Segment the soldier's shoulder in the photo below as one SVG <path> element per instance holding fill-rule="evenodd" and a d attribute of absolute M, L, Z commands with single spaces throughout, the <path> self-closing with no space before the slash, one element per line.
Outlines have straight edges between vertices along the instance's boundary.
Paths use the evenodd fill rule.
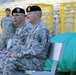
<path fill-rule="evenodd" d="M 50 34 L 49 30 L 46 25 L 42 22 L 40 22 L 40 24 L 37 29 L 37 31 L 36 29 L 37 33 L 42 34 L 40 35 L 44 34 L 47 35 L 45 34 Z"/>
<path fill-rule="evenodd" d="M 10 18 L 13 18 L 13 16 L 10 16 Z"/>
<path fill-rule="evenodd" d="M 13 20 L 13 17 L 12 16 L 8 17 L 12 20 Z"/>
<path fill-rule="evenodd" d="M 28 29 L 32 29 L 33 27 L 30 23 L 26 23 L 25 21 L 25 28 Z"/>
<path fill-rule="evenodd" d="M 2 20 L 6 19 L 6 17 L 3 17 Z"/>
<path fill-rule="evenodd" d="M 49 30 L 47 26 L 42 22 L 40 22 L 39 29 L 42 30 Z"/>

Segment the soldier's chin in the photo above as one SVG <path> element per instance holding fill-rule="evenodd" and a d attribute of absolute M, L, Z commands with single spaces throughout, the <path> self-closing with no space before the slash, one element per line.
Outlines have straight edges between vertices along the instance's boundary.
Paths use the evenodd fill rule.
<path fill-rule="evenodd" d="M 14 24 L 17 24 L 17 22 L 14 22 Z"/>

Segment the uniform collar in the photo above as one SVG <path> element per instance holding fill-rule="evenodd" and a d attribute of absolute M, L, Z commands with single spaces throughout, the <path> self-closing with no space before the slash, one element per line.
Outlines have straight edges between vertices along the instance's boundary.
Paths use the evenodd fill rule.
<path fill-rule="evenodd" d="M 34 27 L 33 25 L 32 33 L 36 30 L 41 23 L 41 21 Z"/>

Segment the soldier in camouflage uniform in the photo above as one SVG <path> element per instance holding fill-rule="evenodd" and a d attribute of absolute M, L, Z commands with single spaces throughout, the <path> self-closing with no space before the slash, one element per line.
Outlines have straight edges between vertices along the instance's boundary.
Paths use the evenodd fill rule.
<path fill-rule="evenodd" d="M 4 50 L 0 51 L 1 54 L 0 54 L 0 73 L 1 73 L 1 75 L 2 75 L 3 72 L 2 71 L 3 71 L 4 67 L 6 66 L 4 64 L 5 64 L 5 62 L 7 59 L 10 59 L 10 54 L 12 54 L 12 55 L 15 54 L 16 52 L 19 52 L 21 50 L 22 46 L 24 46 L 26 42 L 27 37 L 30 32 L 30 31 L 34 27 L 30 25 L 25 22 L 25 11 L 22 8 L 16 8 L 12 11 L 12 14 L 14 19 L 14 23 L 19 27 L 16 29 L 15 35 L 13 36 L 12 43 L 11 43 L 11 46 L 8 49 L 4 49 Z M 13 58 L 11 58 L 11 60 L 13 60 Z M 7 75 L 9 75 L 7 74 Z M 12 53 L 13 53 L 13 54 Z"/>
<path fill-rule="evenodd" d="M 10 9 L 8 8 L 7 7 L 5 11 L 6 13 L 6 17 L 2 18 L 1 24 L 2 30 L 2 34 L 0 36 L 0 49 L 1 51 L 4 47 L 5 49 L 5 47 L 9 38 L 10 40 L 13 36 L 15 32 L 15 28 L 16 28 L 13 21 L 13 17 L 11 16 L 10 15 Z"/>
<path fill-rule="evenodd" d="M 25 46 L 22 46 L 22 49 L 20 50 L 21 49 L 15 50 L 9 50 L 10 53 L 12 51 L 12 54 L 10 54 L 10 59 L 9 57 L 5 60 L 3 70 L 3 75 L 15 75 L 15 72 L 19 70 L 23 71 L 28 70 L 43 70 L 44 65 L 46 58 L 46 57 L 48 50 L 50 42 L 50 34 L 48 30 L 44 24 L 40 21 L 42 13 L 41 8 L 37 6 L 33 6 L 31 7 L 27 7 L 28 16 L 26 17 L 28 17 L 28 21 L 34 26 L 30 34 L 28 35 L 27 40 Z"/>

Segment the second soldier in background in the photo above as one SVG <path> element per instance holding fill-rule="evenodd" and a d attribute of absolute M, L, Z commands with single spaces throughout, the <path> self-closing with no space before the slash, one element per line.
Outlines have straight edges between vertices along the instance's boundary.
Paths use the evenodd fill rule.
<path fill-rule="evenodd" d="M 8 39 L 12 39 L 15 32 L 16 28 L 13 21 L 13 17 L 11 16 L 10 15 L 11 11 L 10 8 L 6 8 L 5 12 L 6 16 L 4 18 L 3 17 L 1 21 L 2 33 L 0 36 L 0 50 L 1 50 L 6 47 L 6 45 L 8 41 Z"/>

